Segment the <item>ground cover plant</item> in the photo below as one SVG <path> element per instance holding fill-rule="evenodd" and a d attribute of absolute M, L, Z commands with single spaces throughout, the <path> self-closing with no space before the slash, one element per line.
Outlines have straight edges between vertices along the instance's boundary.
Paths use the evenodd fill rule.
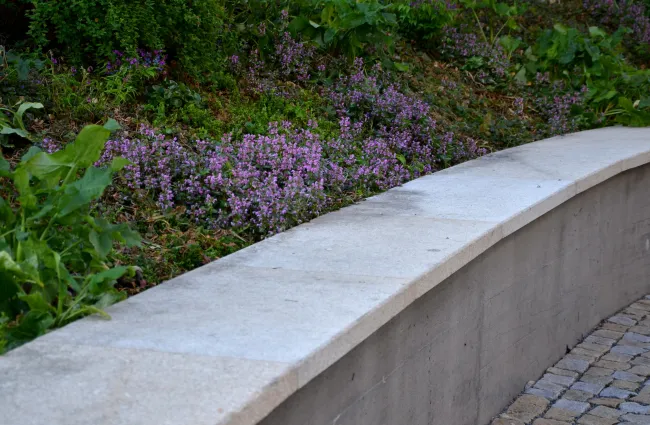
<path fill-rule="evenodd" d="M 568 0 L 554 3 L 481 0 L 246 0 L 83 1 L 0 0 L 0 343 L 1 352 L 84 315 L 98 313 L 109 304 L 322 214 L 421 176 L 489 152 L 577 130 L 612 125 L 650 125 L 650 9 L 642 0 Z"/>

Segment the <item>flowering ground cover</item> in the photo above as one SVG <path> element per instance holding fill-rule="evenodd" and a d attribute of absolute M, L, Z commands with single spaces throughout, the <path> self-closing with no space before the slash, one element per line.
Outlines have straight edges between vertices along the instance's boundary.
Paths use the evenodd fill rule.
<path fill-rule="evenodd" d="M 146 2 L 84 1 L 0 0 L 0 219 L 0 352 L 86 314 L 101 312 L 104 306 L 324 213 L 418 177 L 489 152 L 564 133 L 615 124 L 640 126 L 650 124 L 650 10 L 641 0 L 569 0 L 552 4 L 487 0 L 248 0 L 214 0 Z"/>

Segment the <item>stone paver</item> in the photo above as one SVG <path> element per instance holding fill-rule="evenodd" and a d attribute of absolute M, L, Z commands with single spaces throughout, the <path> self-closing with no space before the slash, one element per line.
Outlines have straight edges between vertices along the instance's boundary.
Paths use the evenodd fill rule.
<path fill-rule="evenodd" d="M 613 425 L 618 423 L 617 419 L 604 418 L 590 415 L 591 414 L 587 414 L 578 419 L 577 423 L 583 425 Z"/>
<path fill-rule="evenodd" d="M 518 398 L 506 411 L 505 415 L 510 418 L 514 418 L 528 424 L 536 417 L 542 414 L 546 409 L 549 403 L 547 399 L 536 395 L 524 394 Z"/>
<path fill-rule="evenodd" d="M 536 381 L 532 381 L 525 387 L 525 393 L 518 398 L 490 425 L 650 425 L 650 294 L 605 321 L 581 342 L 569 351 L 567 355 L 550 368 Z"/>

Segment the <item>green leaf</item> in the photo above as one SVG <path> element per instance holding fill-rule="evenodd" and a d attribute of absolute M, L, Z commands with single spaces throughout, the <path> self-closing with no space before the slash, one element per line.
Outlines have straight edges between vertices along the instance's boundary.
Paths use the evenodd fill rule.
<path fill-rule="evenodd" d="M 10 164 L 1 154 L 0 157 L 0 177 L 10 177 L 11 175 L 11 169 Z"/>
<path fill-rule="evenodd" d="M 605 38 L 607 37 L 607 33 L 599 28 L 594 26 L 590 26 L 588 30 L 591 37 L 600 37 Z"/>
<path fill-rule="evenodd" d="M 303 17 L 299 16 L 297 16 L 289 23 L 288 27 L 289 31 L 295 34 L 299 33 L 309 26 L 309 20 Z"/>
<path fill-rule="evenodd" d="M 61 155 L 57 155 L 60 151 L 54 154 L 48 154 L 44 152 L 37 153 L 28 160 L 19 165 L 19 169 L 24 169 L 34 176 L 41 180 L 45 180 L 49 182 L 51 187 L 57 184 L 70 169 L 73 165 L 73 163 L 67 162 Z"/>
<path fill-rule="evenodd" d="M 329 45 L 335 37 L 336 33 L 335 29 L 329 28 L 325 31 L 323 38 L 323 40 L 324 44 Z"/>
<path fill-rule="evenodd" d="M 92 230 L 89 235 L 89 239 L 91 243 L 99 255 L 101 259 L 105 259 L 112 249 L 113 243 L 112 235 L 108 232 L 104 232 L 98 233 L 96 231 Z"/>
<path fill-rule="evenodd" d="M 33 339 L 45 333 L 54 323 L 54 319 L 49 312 L 42 311 L 29 311 L 21 320 L 18 326 L 9 328 L 7 334 L 10 346 L 15 346 Z"/>
<path fill-rule="evenodd" d="M 132 164 L 128 159 L 121 157 L 114 157 L 110 165 L 110 168 L 112 172 L 117 172 L 121 170 L 126 166 Z"/>
<path fill-rule="evenodd" d="M 11 207 L 5 200 L 1 195 L 0 198 L 0 220 L 7 228 L 14 223 L 15 219 L 15 215 Z M 1 230 L 4 226 L 0 226 Z"/>
<path fill-rule="evenodd" d="M 521 69 L 517 72 L 515 76 L 515 80 L 520 83 L 525 84 L 527 81 L 526 73 L 526 69 L 525 67 L 521 67 Z"/>
<path fill-rule="evenodd" d="M 105 168 L 89 167 L 82 178 L 75 182 L 66 186 L 64 194 L 60 199 L 58 216 L 63 217 L 78 209 L 87 205 L 92 201 L 99 198 L 105 189 L 111 182 L 111 173 L 110 169 Z"/>
<path fill-rule="evenodd" d="M 105 126 L 102 127 L 111 132 L 114 132 L 121 129 L 121 126 L 113 119 L 111 118 L 110 117 L 104 125 Z"/>
<path fill-rule="evenodd" d="M 44 152 L 39 147 L 35 146 L 31 146 L 28 150 L 21 158 L 21 162 L 26 162 L 28 161 L 39 153 Z"/>
<path fill-rule="evenodd" d="M 37 291 L 33 291 L 29 294 L 22 294 L 17 297 L 29 305 L 30 310 L 35 311 L 56 312 L 55 308 L 49 303 L 44 299 L 43 293 Z"/>
<path fill-rule="evenodd" d="M 83 128 L 72 145 L 74 146 L 75 160 L 77 167 L 84 168 L 88 167 L 96 162 L 99 158 L 106 142 L 111 132 L 106 128 L 95 125 L 90 125 Z"/>
<path fill-rule="evenodd" d="M 24 274 L 22 269 L 13 259 L 8 252 L 4 251 L 0 251 L 0 270 L 10 272 L 15 274 L 18 276 L 23 276 Z"/>
<path fill-rule="evenodd" d="M 23 130 L 25 130 L 25 128 L 23 120 L 23 116 L 25 112 L 29 109 L 42 109 L 43 105 L 40 103 L 26 102 L 21 104 L 14 116 L 14 124 L 18 126 Z"/>
<path fill-rule="evenodd" d="M 553 28 L 558 32 L 562 34 L 567 34 L 568 28 L 565 26 L 561 24 L 555 24 Z"/>
<path fill-rule="evenodd" d="M 21 207 L 26 208 L 30 208 L 36 205 L 37 200 L 33 193 L 29 183 L 29 173 L 22 167 L 18 167 L 13 174 L 13 178 L 15 186 L 19 193 L 19 200 Z"/>
<path fill-rule="evenodd" d="M 627 111 L 630 112 L 635 110 L 633 103 L 631 100 L 625 97 L 620 97 L 618 102 L 619 106 L 623 108 Z"/>
<path fill-rule="evenodd" d="M 140 236 L 137 231 L 132 230 L 127 224 L 123 224 L 116 226 L 117 233 L 118 231 L 122 242 L 124 243 L 129 247 L 133 247 L 140 246 L 142 241 Z"/>
<path fill-rule="evenodd" d="M 409 70 L 409 64 L 404 62 L 402 63 L 394 62 L 393 64 L 398 71 L 404 72 Z"/>
<path fill-rule="evenodd" d="M 27 131 L 18 128 L 14 128 L 6 126 L 2 126 L 0 130 L 0 134 L 5 135 L 10 135 L 14 134 L 19 136 L 23 138 L 28 138 L 29 135 Z"/>
<path fill-rule="evenodd" d="M 93 275 L 89 277 L 88 283 L 90 292 L 96 295 L 103 292 L 107 290 L 106 284 L 112 285 L 115 281 L 124 275 L 129 271 L 129 268 L 124 266 L 119 266 L 109 269 Z"/>

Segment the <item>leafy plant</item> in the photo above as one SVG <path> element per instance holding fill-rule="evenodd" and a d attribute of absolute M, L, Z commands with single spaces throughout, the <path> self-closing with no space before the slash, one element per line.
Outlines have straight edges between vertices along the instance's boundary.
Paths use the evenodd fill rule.
<path fill-rule="evenodd" d="M 526 10 L 526 5 L 510 4 L 493 0 L 459 0 L 460 4 L 471 12 L 477 28 L 482 37 L 484 42 L 494 45 L 498 41 L 500 36 L 505 29 L 511 31 L 520 29 L 516 19 Z"/>
<path fill-rule="evenodd" d="M 23 138 L 30 139 L 30 136 L 24 123 L 23 117 L 26 111 L 30 109 L 40 109 L 44 107 L 41 103 L 27 102 L 20 102 L 12 108 L 13 109 L 0 107 L 0 147 L 4 146 L 7 147 L 11 146 L 8 142 L 9 135 L 16 135 Z M 19 108 L 14 111 L 15 106 Z"/>
<path fill-rule="evenodd" d="M 7 74 L 5 78 L 11 73 L 15 74 L 18 81 L 27 81 L 31 70 L 41 71 L 44 67 L 44 61 L 40 59 L 31 57 L 24 57 L 10 50 L 6 51 L 4 47 L 0 45 L 0 77 L 2 77 L 2 68 L 6 69 L 3 73 Z"/>
<path fill-rule="evenodd" d="M 442 29 L 446 26 L 452 24 L 457 13 L 457 9 L 452 8 L 442 1 L 435 0 L 424 2 L 414 2 L 398 3 L 394 5 L 399 25 L 399 31 L 414 40 L 429 40 L 439 35 Z"/>
<path fill-rule="evenodd" d="M 294 33 L 299 33 L 312 40 L 320 47 L 335 51 L 341 51 L 352 58 L 369 48 L 380 54 L 394 51 L 394 34 L 397 24 L 396 15 L 389 10 L 389 6 L 383 4 L 377 0 L 314 0 L 308 13 L 296 17 L 289 25 L 289 29 Z"/>
<path fill-rule="evenodd" d="M 46 0 L 30 0 L 33 6 L 29 13 L 31 38 L 42 49 L 58 48 L 75 64 L 102 64 L 116 50 L 135 55 L 138 48 L 164 50 L 183 65 L 185 71 L 197 77 L 201 77 L 220 63 L 221 49 L 217 42 L 223 38 L 225 33 L 223 0 L 197 0 L 190 2 L 183 0 L 63 0 L 54 2 Z"/>
<path fill-rule="evenodd" d="M 151 86 L 147 95 L 149 105 L 155 105 L 164 104 L 167 109 L 180 109 L 185 105 L 191 103 L 198 107 L 202 107 L 202 100 L 201 95 L 184 84 L 171 80 L 167 80 L 159 84 Z"/>
<path fill-rule="evenodd" d="M 33 146 L 13 170 L 5 159 L 0 157 L 0 177 L 11 183 L 7 196 L 0 197 L 0 316 L 5 323 L 0 328 L 0 339 L 10 349 L 44 333 L 50 328 L 61 326 L 82 316 L 94 313 L 107 317 L 102 309 L 125 296 L 113 287 L 117 279 L 134 271 L 132 267 L 110 265 L 108 257 L 116 240 L 130 246 L 137 246 L 140 242 L 139 236 L 123 224 L 113 224 L 90 213 L 90 203 L 99 199 L 106 187 L 110 185 L 113 173 L 129 163 L 122 158 L 115 158 L 108 167 L 100 168 L 92 166 L 98 159 L 111 130 L 117 128 L 115 121 L 109 121 L 105 126 L 91 125 L 84 128 L 74 142 L 54 154 L 46 154 Z"/>
<path fill-rule="evenodd" d="M 586 118 L 592 122 L 612 118 L 624 124 L 637 126 L 650 124 L 650 71 L 633 67 L 626 62 L 622 54 L 621 44 L 626 31 L 623 27 L 611 36 L 596 27 L 590 27 L 587 35 L 575 29 L 558 24 L 551 30 L 545 31 L 534 46 L 527 51 L 528 62 L 518 75 L 521 80 L 525 72 L 532 76 L 541 73 L 547 73 L 551 79 L 562 79 L 573 89 L 587 88 L 586 100 L 592 111 L 582 111 Z"/>

